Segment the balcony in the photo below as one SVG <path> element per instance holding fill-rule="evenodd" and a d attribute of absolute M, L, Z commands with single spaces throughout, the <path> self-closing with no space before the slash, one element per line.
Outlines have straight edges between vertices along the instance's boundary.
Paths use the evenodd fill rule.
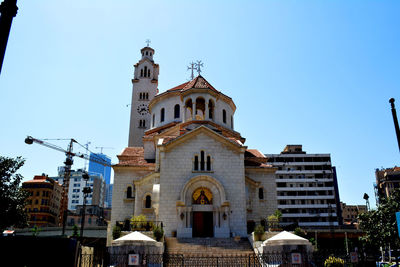
<path fill-rule="evenodd" d="M 328 187 L 277 187 L 276 190 L 279 191 L 329 191 L 334 190 L 334 187 L 332 186 Z"/>
<path fill-rule="evenodd" d="M 333 172 L 330 170 L 277 170 L 276 173 L 277 175 L 282 174 L 293 174 L 291 175 L 300 174 L 329 174 Z"/>
<path fill-rule="evenodd" d="M 314 196 L 277 196 L 277 199 L 280 200 L 298 200 L 305 199 L 303 200 L 311 199 L 315 200 L 322 199 L 333 199 L 335 198 L 334 195 L 316 195 Z"/>
<path fill-rule="evenodd" d="M 320 208 L 329 208 L 329 204 L 284 204 L 282 205 L 278 205 L 278 209 L 298 208 L 313 208 L 311 209 Z M 336 208 L 336 206 L 335 204 L 331 204 L 330 207 L 332 208 Z"/>

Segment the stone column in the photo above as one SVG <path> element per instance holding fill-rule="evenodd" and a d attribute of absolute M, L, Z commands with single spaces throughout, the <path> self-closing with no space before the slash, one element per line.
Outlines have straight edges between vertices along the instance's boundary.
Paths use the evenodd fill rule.
<path fill-rule="evenodd" d="M 182 122 L 185 122 L 186 120 L 186 107 L 184 104 L 183 109 L 183 113 L 182 118 L 183 118 Z"/>
<path fill-rule="evenodd" d="M 192 100 L 192 120 L 196 120 L 196 102 Z"/>
<path fill-rule="evenodd" d="M 204 118 L 205 120 L 209 120 L 209 112 L 208 108 L 209 110 L 208 104 L 208 100 L 205 104 L 205 111 Z"/>

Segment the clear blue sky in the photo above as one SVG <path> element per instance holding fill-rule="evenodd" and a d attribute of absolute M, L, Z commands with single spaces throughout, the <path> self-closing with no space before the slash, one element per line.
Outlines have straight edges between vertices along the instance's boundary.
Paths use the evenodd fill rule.
<path fill-rule="evenodd" d="M 186 81 L 190 75 L 186 67 L 191 60 L 202 60 L 204 64 L 203 76 L 217 89 L 232 97 L 236 104 L 235 127 L 247 140 L 246 145 L 266 153 L 279 153 L 286 144 L 301 144 L 307 153 L 331 153 L 333 163 L 337 168 L 341 200 L 349 204 L 364 203 L 362 196 L 365 191 L 373 198 L 374 169 L 399 165 L 399 154 L 388 100 L 392 97 L 397 98 L 397 107 L 400 114 L 400 1 L 170 1 L 40 0 L 34 1 L 18 0 L 19 12 L 13 23 L 0 80 L 0 115 L 1 124 L 0 155 L 12 157 L 21 156 L 27 160 L 20 172 L 27 180 L 40 173 L 55 175 L 65 158 L 63 154 L 38 145 L 27 146 L 24 142 L 25 135 L 31 135 L 38 138 L 74 138 L 83 144 L 90 140 L 92 151 L 97 146 L 115 147 L 104 151 L 116 162 L 116 155 L 128 144 L 129 109 L 125 106 L 130 103 L 132 86 L 133 66 L 140 58 L 140 51 L 148 37 L 156 52 L 154 58 L 160 65 L 159 88 L 161 92 Z M 83 160 L 76 159 L 74 168 L 83 167 Z M 50 141 L 66 148 L 66 142 Z"/>

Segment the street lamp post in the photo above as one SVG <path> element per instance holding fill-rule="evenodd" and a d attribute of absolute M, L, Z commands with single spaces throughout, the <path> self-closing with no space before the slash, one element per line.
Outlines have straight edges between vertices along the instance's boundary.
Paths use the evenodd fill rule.
<path fill-rule="evenodd" d="M 83 205 L 81 213 L 82 214 L 81 223 L 80 236 L 82 240 L 83 238 L 83 232 L 85 219 L 86 205 L 86 201 L 87 195 L 91 193 L 91 188 L 87 186 L 87 183 L 89 179 L 89 176 L 87 172 L 83 173 L 82 177 L 85 181 L 85 186 L 82 192 L 83 192 L 84 199 L 83 200 Z"/>
<path fill-rule="evenodd" d="M 6 0 L 0 4 L 0 15 L 1 13 L 0 20 L 0 74 L 1 72 L 2 66 L 8 40 L 11 27 L 13 18 L 17 15 L 17 11 L 18 9 L 17 4 L 17 0 Z"/>

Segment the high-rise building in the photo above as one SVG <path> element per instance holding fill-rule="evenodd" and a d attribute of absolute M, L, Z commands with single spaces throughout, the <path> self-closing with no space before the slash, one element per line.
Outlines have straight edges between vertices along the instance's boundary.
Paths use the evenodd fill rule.
<path fill-rule="evenodd" d="M 106 185 L 110 184 L 111 172 L 111 168 L 109 165 L 111 165 L 111 159 L 107 155 L 100 153 L 90 153 L 90 158 L 88 171 L 90 176 L 91 175 L 101 176 L 104 178 Z M 93 161 L 93 159 L 97 160 L 98 161 L 103 161 L 108 164 L 108 166 L 103 165 L 97 162 Z"/>
<path fill-rule="evenodd" d="M 277 200 L 278 208 L 282 213 L 282 223 L 287 224 L 291 224 L 296 223 L 300 226 L 306 227 L 319 226 L 336 226 L 342 223 L 340 208 L 340 202 L 335 167 L 332 166 L 330 154 L 307 154 L 302 149 L 302 145 L 287 145 L 283 151 L 279 154 L 268 154 L 264 155 L 268 158 L 267 164 L 271 164 L 279 169 L 276 172 Z"/>
<path fill-rule="evenodd" d="M 86 187 L 86 181 L 82 178 L 83 170 L 80 169 L 76 170 L 71 170 L 71 174 L 70 178 L 68 196 L 68 210 L 75 210 L 78 205 L 82 205 L 84 197 L 83 194 L 83 188 Z M 91 175 L 87 182 L 87 186 L 91 188 L 91 193 L 87 195 L 86 204 L 91 205 L 96 205 L 102 207 L 104 206 L 106 188 L 105 187 L 105 182 L 102 176 L 96 175 Z M 64 168 L 60 166 L 59 171 L 59 177 L 51 177 L 56 181 L 62 184 L 64 179 Z"/>
<path fill-rule="evenodd" d="M 41 176 L 34 176 L 34 179 L 27 181 L 22 184 L 22 188 L 28 191 L 29 195 L 27 200 L 27 204 L 25 208 L 28 214 L 28 222 L 31 227 L 35 225 L 43 227 L 44 226 L 58 226 L 59 222 L 59 215 L 61 204 L 63 189 L 61 185 L 53 179 L 43 175 Z"/>

